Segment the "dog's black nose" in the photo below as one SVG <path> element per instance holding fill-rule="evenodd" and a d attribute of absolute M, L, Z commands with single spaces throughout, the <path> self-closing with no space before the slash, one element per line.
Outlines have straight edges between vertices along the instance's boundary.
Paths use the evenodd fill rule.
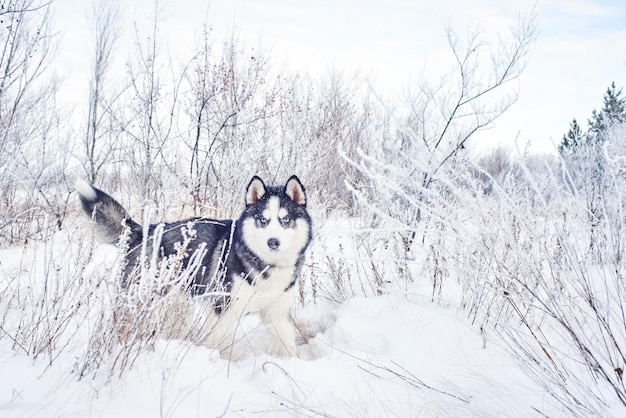
<path fill-rule="evenodd" d="M 268 238 L 267 244 L 270 249 L 274 251 L 278 250 L 279 246 L 280 246 L 280 242 L 278 239 L 274 238 L 270 238 L 269 240 Z"/>

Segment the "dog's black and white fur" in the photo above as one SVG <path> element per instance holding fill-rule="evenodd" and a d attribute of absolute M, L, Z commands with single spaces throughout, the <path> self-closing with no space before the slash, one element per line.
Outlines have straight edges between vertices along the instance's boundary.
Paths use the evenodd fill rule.
<path fill-rule="evenodd" d="M 200 250 L 202 259 L 189 285 L 190 294 L 201 295 L 221 294 L 221 298 L 214 298 L 213 309 L 218 319 L 208 340 L 216 343 L 222 352 L 226 350 L 235 325 L 240 318 L 249 313 L 258 312 L 272 338 L 274 349 L 281 356 L 296 356 L 295 332 L 289 316 L 295 283 L 304 259 L 304 253 L 311 240 L 312 232 L 311 219 L 306 209 L 306 196 L 304 187 L 296 176 L 292 176 L 284 186 L 266 186 L 261 178 L 254 176 L 246 189 L 244 210 L 238 220 L 217 220 L 205 218 L 194 218 L 162 225 L 163 233 L 159 243 L 160 254 L 164 257 L 175 254 L 190 227 L 194 230 L 193 240 L 187 239 L 186 250 L 190 254 Z M 130 218 L 125 209 L 109 195 L 83 181 L 78 181 L 76 187 L 83 209 L 95 222 L 97 234 L 101 241 L 115 245 L 122 236 L 129 240 L 122 286 L 127 286 L 137 273 L 142 245 L 154 245 L 152 237 L 159 225 L 151 225 L 147 228 L 148 236 L 144 238 L 144 228 Z M 182 267 L 186 268 L 191 256 L 182 260 Z"/>

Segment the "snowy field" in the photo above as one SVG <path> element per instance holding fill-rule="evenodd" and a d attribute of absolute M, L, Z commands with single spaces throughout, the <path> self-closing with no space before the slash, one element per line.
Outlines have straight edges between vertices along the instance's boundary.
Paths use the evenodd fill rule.
<path fill-rule="evenodd" d="M 149 416 L 176 417 L 211 416 L 403 416 L 521 416 L 560 415 L 549 395 L 529 379 L 512 356 L 473 326 L 458 306 L 454 289 L 432 302 L 430 281 L 418 279 L 404 291 L 390 291 L 387 295 L 350 298 L 342 302 L 314 301 L 296 303 L 295 319 L 306 338 L 300 337 L 299 358 L 272 358 L 263 352 L 264 333 L 255 317 L 247 317 L 242 325 L 244 337 L 239 349 L 246 353 L 238 362 L 220 358 L 217 351 L 185 341 L 157 339 L 137 355 L 132 367 L 115 374 L 109 359 L 95 371 L 80 378 L 77 369 L 97 321 L 90 317 L 99 309 L 77 306 L 78 299 L 95 305 L 102 296 L 97 290 L 88 298 L 78 292 L 87 292 L 88 280 L 79 285 L 68 281 L 82 279 L 66 271 L 86 260 L 83 275 L 96 275 L 115 262 L 115 249 L 105 246 L 94 246 L 78 237 L 85 232 L 85 223 L 76 222 L 46 242 L 0 251 L 2 295 L 3 333 L 0 340 L 0 415 L 4 417 L 126 417 Z M 325 273 L 320 260 L 336 253 L 320 243 L 350 243 L 344 234 L 347 222 L 340 225 L 328 220 L 318 233 L 302 277 L 304 287 L 315 269 L 318 281 Z M 85 257 L 77 252 L 94 250 L 94 255 Z M 7 301 L 9 288 L 14 296 Z M 28 340 L 32 346 L 21 347 Z"/>
<path fill-rule="evenodd" d="M 80 36 L 93 67 L 85 76 L 83 93 L 66 94 L 54 66 L 59 25 L 50 1 L 18 0 L 2 16 L 0 70 L 4 76 L 0 93 L 0 348 L 0 417 L 361 417 L 625 417 L 626 403 L 626 101 L 618 82 L 607 89 L 601 111 L 591 103 L 587 132 L 574 119 L 556 155 L 532 155 L 519 137 L 510 148 L 491 149 L 479 138 L 522 97 L 520 77 L 529 63 L 539 35 L 536 12 L 515 13 L 504 31 L 446 25 L 441 36 L 450 49 L 441 63 L 448 69 L 409 79 L 402 96 L 377 91 L 366 75 L 343 73 L 341 67 L 319 76 L 283 71 L 271 58 L 271 46 L 215 31 L 209 21 L 193 27 L 197 39 L 188 50 L 167 40 L 173 32 L 163 25 L 168 12 L 159 8 L 119 27 L 120 2 L 95 1 L 88 31 Z M 254 174 L 276 181 L 295 174 L 303 178 L 315 236 L 297 284 L 292 312 L 299 333 L 296 358 L 276 358 L 270 354 L 268 337 L 256 316 L 242 318 L 229 356 L 201 344 L 206 307 L 171 289 L 187 283 L 175 266 L 153 258 L 142 265 L 141 278 L 120 291 L 118 250 L 94 242 L 92 227 L 81 212 L 72 183 L 86 178 L 118 199 L 135 220 L 170 221 L 192 216 L 227 218 L 240 213 L 243 188 Z M 124 30 L 131 44 L 115 43 Z M 520 122 L 502 124 L 518 131 Z"/>

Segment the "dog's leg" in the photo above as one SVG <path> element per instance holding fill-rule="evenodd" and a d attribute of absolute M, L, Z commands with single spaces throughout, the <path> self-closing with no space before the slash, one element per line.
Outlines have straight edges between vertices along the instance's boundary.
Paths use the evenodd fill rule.
<path fill-rule="evenodd" d="M 205 333 L 204 344 L 219 351 L 222 358 L 229 359 L 238 357 L 238 355 L 232 351 L 239 323 L 246 314 L 246 305 L 248 301 L 237 296 L 232 296 L 229 303 L 228 307 L 219 313 L 215 312 L 213 303 L 205 305 L 206 313 L 208 319 Z"/>
<path fill-rule="evenodd" d="M 233 343 L 238 322 L 243 314 L 240 310 L 230 308 L 218 315 L 214 312 L 212 308 L 209 308 L 210 311 L 208 315 L 210 318 L 205 336 L 204 344 L 218 350 L 223 358 L 229 358 L 231 353 Z"/>
<path fill-rule="evenodd" d="M 261 318 L 269 333 L 273 341 L 273 349 L 279 356 L 286 357 L 297 357 L 295 338 L 295 328 L 293 324 L 290 320 L 290 312 L 291 302 L 293 298 L 293 291 L 291 290 L 282 294 L 274 303 L 260 311 Z"/>

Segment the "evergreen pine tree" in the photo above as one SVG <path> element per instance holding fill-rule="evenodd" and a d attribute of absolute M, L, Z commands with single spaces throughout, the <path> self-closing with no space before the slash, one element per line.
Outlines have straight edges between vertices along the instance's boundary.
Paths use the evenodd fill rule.
<path fill-rule="evenodd" d="M 567 134 L 564 135 L 561 143 L 559 146 L 559 153 L 569 152 L 573 152 L 579 147 L 583 144 L 584 137 L 585 137 L 575 117 L 570 124 L 570 128 Z"/>
<path fill-rule="evenodd" d="M 589 119 L 589 129 L 587 135 L 590 141 L 604 142 L 604 135 L 609 127 L 616 123 L 621 123 L 626 121 L 626 99 L 621 97 L 622 89 L 617 90 L 614 81 L 605 93 L 603 107 L 600 112 L 593 110 L 591 119 Z"/>
<path fill-rule="evenodd" d="M 622 89 L 617 89 L 613 81 L 605 92 L 603 100 L 603 108 L 599 111 L 594 109 L 590 119 L 588 119 L 588 131 L 584 133 L 575 118 L 571 123 L 569 131 L 564 135 L 559 146 L 559 152 L 562 154 L 572 154 L 581 150 L 582 145 L 588 145 L 601 146 L 605 140 L 605 135 L 609 127 L 617 123 L 621 123 L 626 122 L 626 98 L 622 97 Z"/>
<path fill-rule="evenodd" d="M 565 134 L 559 148 L 561 154 L 569 166 L 572 174 L 571 178 L 572 184 L 585 198 L 591 219 L 595 222 L 602 217 L 602 211 L 608 197 L 606 193 L 608 180 L 606 162 L 603 152 L 603 147 L 612 131 L 614 125 L 626 122 L 626 100 L 622 95 L 622 89 L 617 89 L 613 81 L 604 94 L 603 106 L 600 111 L 593 110 L 591 117 L 588 121 L 588 131 L 583 133 L 575 120 L 571 123 L 569 132 Z"/>

